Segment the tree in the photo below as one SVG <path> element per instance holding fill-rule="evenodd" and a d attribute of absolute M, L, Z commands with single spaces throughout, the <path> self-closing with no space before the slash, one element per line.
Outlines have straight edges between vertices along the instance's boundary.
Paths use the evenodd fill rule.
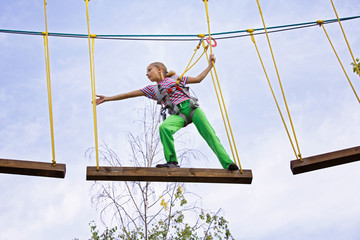
<path fill-rule="evenodd" d="M 90 226 L 92 235 L 91 239 L 162 239 L 215 239 L 233 239 L 228 227 L 228 223 L 221 214 L 221 209 L 214 213 L 199 208 L 200 197 L 186 190 L 186 186 L 182 183 L 166 183 L 140 182 L 95 182 L 92 188 L 92 203 L 100 212 L 100 217 L 104 225 L 108 225 L 105 218 L 110 219 L 111 225 L 117 225 L 111 228 L 107 228 L 103 233 L 99 233 L 95 222 L 91 222 Z M 165 161 L 158 154 L 163 152 L 160 146 L 160 139 L 158 134 L 159 116 L 156 104 L 149 104 L 143 111 L 142 120 L 136 123 L 140 125 L 138 134 L 129 132 L 127 136 L 130 148 L 130 162 L 132 166 L 142 166 L 149 167 L 160 161 Z M 123 165 L 117 154 L 104 143 L 100 152 L 101 160 L 112 166 L 119 166 Z M 178 151 L 178 157 L 181 164 L 185 163 L 191 158 L 200 160 L 202 154 L 194 149 L 184 148 Z M 184 134 L 177 137 L 178 141 Z M 187 201 L 190 196 L 191 201 Z"/>
<path fill-rule="evenodd" d="M 353 72 L 359 75 L 358 71 L 357 70 L 356 64 L 357 64 L 359 71 L 360 69 L 360 65 L 359 58 L 356 58 L 356 63 L 351 63 L 351 64 L 353 67 Z"/>

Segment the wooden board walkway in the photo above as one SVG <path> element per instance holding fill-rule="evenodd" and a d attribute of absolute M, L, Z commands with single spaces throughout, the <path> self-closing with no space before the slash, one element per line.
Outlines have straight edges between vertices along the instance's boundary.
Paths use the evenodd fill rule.
<path fill-rule="evenodd" d="M 4 159 L 0 159 L 0 173 L 13 174 L 23 175 L 36 176 L 46 177 L 61 178 L 65 178 L 66 169 L 66 165 L 57 163 L 55 168 L 51 162 L 46 163 L 44 162 L 39 162 L 19 160 Z"/>
<path fill-rule="evenodd" d="M 87 167 L 87 175 L 86 180 L 117 181 L 143 181 L 166 182 L 185 182 L 222 183 L 245 184 L 251 184 L 252 180 L 252 174 L 251 170 L 243 170 L 243 174 L 238 171 L 231 171 L 223 169 L 213 169 L 191 168 L 156 168 L 134 167 L 113 167 L 107 166 L 99 167 L 98 172 L 95 166 Z"/>
<path fill-rule="evenodd" d="M 360 146 L 350 148 L 333 152 L 323 154 L 304 158 L 302 162 L 299 160 L 295 160 L 291 161 L 290 166 L 291 170 L 294 175 L 303 173 L 316 170 L 330 167 L 357 161 L 360 161 Z"/>

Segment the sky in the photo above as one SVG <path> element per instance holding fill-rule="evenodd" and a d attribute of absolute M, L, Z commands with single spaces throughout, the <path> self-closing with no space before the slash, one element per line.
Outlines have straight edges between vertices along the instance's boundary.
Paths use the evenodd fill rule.
<path fill-rule="evenodd" d="M 218 40 L 218 46 L 212 50 L 217 58 L 216 65 L 243 169 L 252 169 L 253 181 L 251 185 L 222 184 L 187 184 L 188 189 L 202 197 L 202 208 L 215 211 L 222 208 L 235 239 L 360 239 L 360 209 L 360 166 L 358 162 L 293 176 L 290 170 L 290 163 L 295 157 L 278 113 L 255 49 L 249 37 Z M 94 146 L 94 139 L 91 94 L 88 39 L 49 37 L 49 49 L 52 90 L 56 158 L 58 163 L 66 163 L 66 179 L 56 179 L 4 174 L 0 174 L 0 239 L 88 239 L 90 235 L 89 221 L 94 220 L 101 226 L 99 214 L 91 203 L 91 187 L 93 182 L 86 181 L 86 166 L 95 164 L 95 160 L 87 158 L 86 151 Z M 269 34 L 270 39 L 292 117 L 302 155 L 306 157 L 360 145 L 360 107 L 322 29 L 314 27 Z M 0 33 L 0 134 L 2 141 L 0 148 L 0 158 L 51 162 L 51 149 L 43 38 L 36 36 Z M 204 4 L 201 0 L 169 1 L 162 0 L 142 1 L 91 0 L 89 4 L 90 32 L 96 34 L 191 34 L 208 33 Z M 148 64 L 159 60 L 180 74 L 186 66 L 198 42 L 131 41 L 99 40 L 95 41 L 95 62 L 96 92 L 107 96 L 142 88 L 150 83 L 145 75 Z M 117 102 L 105 103 L 97 108 L 99 141 L 108 144 L 125 162 L 129 155 L 126 134 L 137 129 L 136 121 L 142 117 L 139 110 L 149 103 L 145 97 Z M 275 26 L 337 18 L 329 0 L 268 0 L 260 2 L 266 25 Z M 209 2 L 210 25 L 213 33 L 263 27 L 256 1 L 219 0 Z M 0 28 L 12 30 L 45 31 L 44 1 L 26 0 L 1 1 L 0 8 Z M 85 1 L 48 1 L 47 5 L 48 32 L 87 34 Z M 209 75 L 202 83 L 191 87 L 199 98 L 201 106 L 225 147 L 229 151 L 226 135 Z M 352 59 L 338 23 L 325 26 L 355 88 L 360 91 L 359 77 L 352 73 Z M 181 131 L 189 133 L 191 147 L 198 149 L 207 157 L 208 161 L 190 162 L 188 167 L 222 168 L 220 164 L 192 125 Z M 256 40 L 270 79 L 283 111 L 285 111 L 276 74 L 265 35 L 257 35 Z M 359 19 L 342 22 L 354 55 L 359 57 L 360 36 Z M 334 0 L 339 17 L 360 16 L 360 2 L 356 0 Z M 203 58 L 187 75 L 195 76 L 207 66 Z"/>

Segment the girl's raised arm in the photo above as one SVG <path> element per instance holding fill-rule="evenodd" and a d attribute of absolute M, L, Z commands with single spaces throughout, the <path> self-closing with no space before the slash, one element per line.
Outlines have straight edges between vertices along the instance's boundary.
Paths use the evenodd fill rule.
<path fill-rule="evenodd" d="M 95 95 L 99 98 L 96 99 L 96 105 L 98 105 L 105 102 L 110 101 L 123 100 L 128 98 L 132 98 L 141 96 L 145 96 L 145 92 L 144 94 L 141 90 L 135 90 L 130 92 L 118 94 L 118 95 L 111 96 Z"/>
<path fill-rule="evenodd" d="M 209 60 L 209 64 L 198 76 L 194 77 L 188 77 L 187 84 L 199 83 L 205 78 L 212 68 L 213 66 L 213 62 L 214 64 L 216 59 L 214 55 L 215 54 L 210 54 Z"/>

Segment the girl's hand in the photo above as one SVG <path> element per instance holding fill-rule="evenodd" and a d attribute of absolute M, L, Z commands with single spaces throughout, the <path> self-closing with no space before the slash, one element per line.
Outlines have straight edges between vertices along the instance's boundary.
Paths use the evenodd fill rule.
<path fill-rule="evenodd" d="M 105 102 L 105 96 L 101 95 L 97 95 L 95 96 L 99 98 L 96 99 L 96 105 L 98 105 L 104 102 Z"/>
<path fill-rule="evenodd" d="M 215 54 L 210 54 L 209 59 L 209 65 L 213 66 L 216 60 L 216 59 L 214 55 Z"/>

